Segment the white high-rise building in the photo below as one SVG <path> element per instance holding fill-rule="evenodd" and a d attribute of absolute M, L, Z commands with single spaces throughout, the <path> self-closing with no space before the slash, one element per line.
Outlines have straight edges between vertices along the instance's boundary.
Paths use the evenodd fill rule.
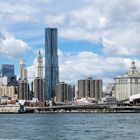
<path fill-rule="evenodd" d="M 43 59 L 41 54 L 39 50 L 38 56 L 36 60 L 36 77 L 33 82 L 33 86 L 32 84 L 33 87 L 32 87 L 35 99 L 36 98 L 38 98 L 38 100 L 42 102 L 43 100 L 44 102 L 45 94 L 45 81 L 43 77 Z"/>
<path fill-rule="evenodd" d="M 25 61 L 26 60 L 21 59 L 20 62 L 20 72 L 19 87 L 19 93 L 18 98 L 24 100 L 29 100 L 30 98 L 29 91 L 28 76 L 26 75 L 28 75 L 26 66 Z"/>
<path fill-rule="evenodd" d="M 135 61 L 134 60 L 131 62 L 131 66 L 129 71 L 123 76 L 119 76 L 114 79 L 115 81 L 115 88 L 114 86 L 115 95 L 117 99 L 117 100 L 121 101 L 119 100 L 124 100 L 129 99 L 130 96 L 133 95 L 140 93 L 140 73 L 137 69 L 135 65 Z"/>
<path fill-rule="evenodd" d="M 38 56 L 36 62 L 36 77 L 39 78 L 43 78 L 43 59 L 41 54 L 39 50 Z"/>
<path fill-rule="evenodd" d="M 27 71 L 25 61 L 26 60 L 22 59 L 20 61 L 20 79 L 23 80 L 27 80 Z"/>

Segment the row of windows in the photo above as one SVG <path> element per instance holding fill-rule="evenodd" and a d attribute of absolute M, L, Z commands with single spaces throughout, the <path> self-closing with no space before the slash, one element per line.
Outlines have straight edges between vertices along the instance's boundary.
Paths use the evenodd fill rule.
<path fill-rule="evenodd" d="M 135 82 L 139 82 L 140 84 L 140 79 L 116 79 L 116 83 L 126 83 Z"/>

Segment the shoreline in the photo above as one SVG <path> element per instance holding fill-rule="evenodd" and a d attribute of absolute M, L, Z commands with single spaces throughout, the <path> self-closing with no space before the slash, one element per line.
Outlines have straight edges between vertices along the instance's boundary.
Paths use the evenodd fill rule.
<path fill-rule="evenodd" d="M 140 113 L 140 106 L 117 106 L 99 105 L 73 105 L 59 106 L 45 107 L 47 106 L 41 107 L 31 107 L 27 106 L 23 107 L 17 106 L 7 106 L 3 105 L 5 106 L 0 106 L 0 114 L 63 114 L 74 113 L 72 114 L 83 113 L 98 114 L 98 113 L 102 114 L 109 113 Z"/>
<path fill-rule="evenodd" d="M 78 111 L 74 112 L 76 111 L 66 112 L 0 112 L 0 116 L 2 114 L 116 114 L 121 113 L 119 114 L 129 113 L 127 114 L 132 113 L 140 113 L 140 111 L 134 111 L 130 110 L 132 111 L 120 111 L 112 112 L 114 111 L 106 112 L 90 112 Z"/>

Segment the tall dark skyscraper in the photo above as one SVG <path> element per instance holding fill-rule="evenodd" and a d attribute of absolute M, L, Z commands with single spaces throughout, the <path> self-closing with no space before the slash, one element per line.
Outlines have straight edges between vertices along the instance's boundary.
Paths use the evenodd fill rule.
<path fill-rule="evenodd" d="M 45 99 L 50 100 L 55 97 L 55 89 L 56 85 L 59 81 L 59 77 L 58 60 L 58 56 L 57 51 L 58 53 L 57 42 L 58 38 L 57 33 L 57 29 L 55 28 L 46 28 L 45 31 L 45 76 L 46 88 L 46 92 Z"/>
<path fill-rule="evenodd" d="M 1 73 L 2 76 L 10 77 L 14 76 L 14 65 L 7 64 L 3 64 L 1 67 L 1 71 L 2 75 Z"/>

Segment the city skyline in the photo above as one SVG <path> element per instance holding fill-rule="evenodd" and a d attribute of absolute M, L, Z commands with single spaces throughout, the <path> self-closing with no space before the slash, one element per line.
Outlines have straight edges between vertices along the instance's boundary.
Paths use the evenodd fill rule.
<path fill-rule="evenodd" d="M 43 140 L 47 139 L 56 140 L 81 140 L 100 140 L 104 139 L 113 140 L 125 139 L 127 140 L 140 139 L 139 132 L 140 98 L 140 0 L 0 0 L 0 117 L 1 131 L 0 139 L 25 139 L 30 140 L 34 139 Z"/>
<path fill-rule="evenodd" d="M 48 0 L 38 1 L 40 0 L 30 1 L 25 0 L 21 1 L 13 0 L 12 2 L 3 0 L 0 2 L 1 6 L 0 11 L 1 11 L 0 26 L 0 46 L 1 44 L 0 53 L 1 51 L 0 60 L 0 64 L 15 64 L 16 74 L 19 74 L 19 59 L 25 58 L 28 71 L 28 79 L 32 81 L 35 76 L 35 58 L 39 49 L 44 57 L 44 48 L 45 44 L 44 39 L 44 29 L 47 27 L 53 27 L 58 28 L 58 38 L 60 77 L 60 81 L 77 84 L 77 80 L 90 76 L 97 78 L 103 79 L 105 83 L 113 82 L 113 78 L 124 73 L 129 68 L 132 56 L 135 60 L 139 70 L 140 66 L 139 54 L 140 50 L 139 33 L 140 28 L 139 25 L 139 16 L 140 2 L 137 0 L 129 0 L 127 3 L 121 0 L 116 0 L 108 2 L 104 0 L 99 1 L 95 0 L 77 0 L 77 2 L 60 0 L 60 4 L 56 1 Z"/>

